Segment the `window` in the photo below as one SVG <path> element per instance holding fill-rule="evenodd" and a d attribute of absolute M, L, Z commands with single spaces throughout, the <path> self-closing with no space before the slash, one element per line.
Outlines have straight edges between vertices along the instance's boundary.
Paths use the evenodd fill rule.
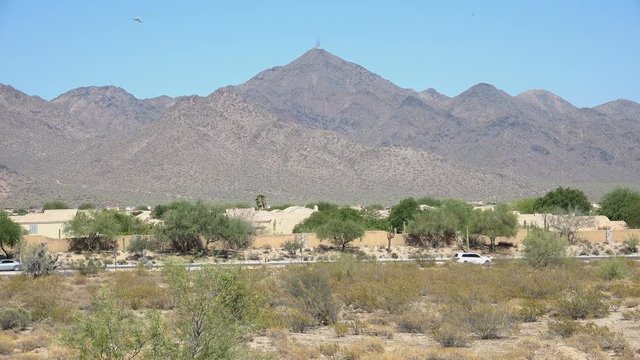
<path fill-rule="evenodd" d="M 32 234 L 37 234 L 38 232 L 38 224 L 29 224 L 29 233 Z"/>

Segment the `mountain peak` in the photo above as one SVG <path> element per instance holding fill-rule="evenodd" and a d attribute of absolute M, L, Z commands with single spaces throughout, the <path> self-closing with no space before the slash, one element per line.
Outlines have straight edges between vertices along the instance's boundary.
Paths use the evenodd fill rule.
<path fill-rule="evenodd" d="M 516 98 L 524 101 L 546 111 L 564 113 L 566 113 L 577 109 L 571 104 L 559 96 L 549 91 L 540 89 L 532 89 L 523 92 L 517 95 Z"/>
<path fill-rule="evenodd" d="M 93 101 L 98 101 L 99 99 L 110 98 L 124 98 L 132 100 L 139 100 L 122 88 L 111 85 L 107 85 L 105 86 L 89 86 L 76 88 L 63 93 L 51 101 L 55 103 L 59 103 L 71 98 L 81 98 L 90 99 Z"/>

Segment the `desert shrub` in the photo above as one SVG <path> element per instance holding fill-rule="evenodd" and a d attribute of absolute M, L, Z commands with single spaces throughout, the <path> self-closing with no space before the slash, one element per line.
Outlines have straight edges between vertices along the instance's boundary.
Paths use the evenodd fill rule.
<path fill-rule="evenodd" d="M 318 324 L 317 320 L 311 315 L 297 308 L 293 308 L 288 310 L 284 315 L 285 321 L 290 329 L 295 332 L 303 333 L 310 329 L 314 327 Z"/>
<path fill-rule="evenodd" d="M 86 251 L 112 251 L 118 248 L 117 240 L 103 237 L 80 237 L 69 239 L 69 251 L 79 253 Z"/>
<path fill-rule="evenodd" d="M 113 295 L 119 300 L 134 310 L 143 309 L 157 309 L 164 310 L 172 308 L 172 300 L 171 295 L 167 289 L 159 286 L 157 278 L 149 274 L 148 270 L 144 269 L 138 269 L 134 271 L 117 272 L 113 274 L 112 281 Z"/>
<path fill-rule="evenodd" d="M 70 263 L 71 268 L 77 270 L 81 275 L 88 276 L 93 276 L 104 270 L 106 268 L 106 264 L 100 259 L 96 257 L 89 255 L 85 255 L 85 259 L 80 259 Z"/>
<path fill-rule="evenodd" d="M 337 337 L 343 337 L 349 334 L 351 328 L 348 323 L 335 323 L 331 326 L 334 331 Z"/>
<path fill-rule="evenodd" d="M 31 322 L 31 314 L 27 311 L 21 308 L 7 307 L 2 307 L 0 310 L 0 328 L 4 330 L 18 328 L 16 329 L 24 330 Z"/>
<path fill-rule="evenodd" d="M 446 347 L 464 347 L 468 345 L 470 340 L 468 335 L 464 329 L 459 326 L 455 324 L 449 323 L 444 323 L 437 326 L 432 330 L 432 336 L 441 346 Z"/>
<path fill-rule="evenodd" d="M 303 248 L 303 242 L 300 240 L 296 238 L 296 239 L 287 240 L 287 241 L 283 243 L 282 248 L 292 257 Z"/>
<path fill-rule="evenodd" d="M 557 300 L 555 306 L 558 315 L 574 319 L 601 318 L 609 314 L 609 307 L 605 300 L 606 300 L 606 296 L 600 291 L 593 289 L 589 289 L 587 290 L 570 290 Z"/>
<path fill-rule="evenodd" d="M 597 267 L 597 274 L 605 280 L 611 280 L 622 279 L 628 276 L 629 271 L 624 259 L 615 257 L 613 258 L 604 259 L 598 262 Z"/>
<path fill-rule="evenodd" d="M 0 333 L 0 355 L 8 355 L 12 354 L 14 347 L 13 342 L 14 344 L 14 340 L 12 336 L 8 334 L 4 333 Z"/>
<path fill-rule="evenodd" d="M 564 262 L 568 245 L 567 241 L 558 237 L 557 234 L 547 231 L 537 229 L 533 229 L 525 238 L 522 243 L 525 245 L 524 256 L 524 260 L 533 267 L 543 267 L 560 264 Z"/>
<path fill-rule="evenodd" d="M 622 312 L 622 318 L 625 320 L 635 321 L 634 322 L 640 321 L 640 309 L 635 309 L 631 310 L 626 310 Z"/>
<path fill-rule="evenodd" d="M 630 235 L 623 243 L 628 253 L 634 253 L 638 252 L 638 246 L 640 242 L 640 238 L 639 240 L 638 237 L 634 235 Z"/>
<path fill-rule="evenodd" d="M 399 332 L 408 333 L 427 333 L 432 325 L 428 318 L 423 314 L 418 313 L 413 311 L 410 311 L 396 318 L 396 322 Z"/>
<path fill-rule="evenodd" d="M 158 350 L 158 344 L 164 342 L 163 336 L 166 332 L 157 313 L 150 313 L 147 319 L 141 319 L 108 296 L 105 291 L 94 303 L 92 312 L 78 314 L 71 327 L 62 334 L 61 339 L 63 343 L 76 351 L 78 359 L 133 359 L 139 355 L 153 357 Z"/>
<path fill-rule="evenodd" d="M 463 323 L 470 332 L 482 339 L 494 339 L 499 337 L 502 332 L 513 328 L 516 324 L 515 318 L 504 310 L 496 306 L 488 304 L 477 304 L 461 313 Z"/>
<path fill-rule="evenodd" d="M 325 325 L 332 324 L 337 320 L 338 312 L 338 306 L 334 298 L 327 273 L 319 269 L 313 268 L 309 268 L 296 272 L 290 272 L 285 281 L 285 288 L 288 293 L 294 299 L 294 306 L 308 313 L 315 318 L 319 325 Z"/>
<path fill-rule="evenodd" d="M 356 360 L 364 358 L 365 356 L 369 356 L 380 357 L 384 352 L 384 344 L 380 340 L 374 339 L 370 339 L 368 340 L 359 342 L 341 349 L 339 357 L 345 360 Z"/>
<path fill-rule="evenodd" d="M 156 251 L 160 250 L 162 245 L 160 241 L 154 237 L 146 237 L 137 235 L 133 236 L 127 249 L 129 252 L 142 254 L 146 251 Z"/>
<path fill-rule="evenodd" d="M 576 333 L 580 329 L 580 324 L 576 321 L 572 319 L 568 318 L 561 318 L 561 319 L 550 321 L 547 325 L 549 334 L 566 338 L 570 337 Z"/>
<path fill-rule="evenodd" d="M 59 258 L 50 254 L 46 248 L 46 244 L 43 243 L 33 247 L 27 247 L 23 252 L 21 257 L 22 263 L 22 271 L 34 277 L 52 274 L 58 266 L 57 262 Z"/>
<path fill-rule="evenodd" d="M 318 349 L 321 354 L 329 358 L 335 358 L 338 353 L 340 349 L 339 345 L 335 343 L 324 343 L 320 344 Z"/>
<path fill-rule="evenodd" d="M 526 322 L 533 322 L 537 321 L 539 317 L 543 316 L 546 312 L 545 305 L 538 300 L 530 299 L 525 299 L 521 307 L 518 312 L 518 317 L 521 321 Z"/>

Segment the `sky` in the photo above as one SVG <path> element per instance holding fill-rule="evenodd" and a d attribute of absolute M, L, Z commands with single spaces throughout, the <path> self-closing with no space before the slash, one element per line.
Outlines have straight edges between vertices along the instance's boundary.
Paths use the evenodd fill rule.
<path fill-rule="evenodd" d="M 76 87 L 110 85 L 120 86 L 140 99 L 158 96 L 207 95 L 220 87 L 242 83 L 265 69 L 289 63 L 320 42 L 320 47 L 346 60 L 356 63 L 402 87 L 418 90 L 433 88 L 452 97 L 480 82 L 490 83 L 512 95 L 531 89 L 546 89 L 581 107 L 589 107 L 620 98 L 640 102 L 640 0 L 436 1 L 421 0 L 367 1 L 330 0 L 208 1 L 111 0 L 107 1 L 31 0 L 0 0 L 0 81 L 28 94 L 50 99 Z M 143 23 L 133 22 L 134 17 L 142 18 Z"/>

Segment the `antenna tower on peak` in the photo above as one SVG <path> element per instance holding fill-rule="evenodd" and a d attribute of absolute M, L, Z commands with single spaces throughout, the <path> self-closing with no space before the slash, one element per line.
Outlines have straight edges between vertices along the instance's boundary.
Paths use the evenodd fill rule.
<path fill-rule="evenodd" d="M 315 47 L 315 49 L 320 49 L 320 41 L 318 40 L 316 40 Z"/>

